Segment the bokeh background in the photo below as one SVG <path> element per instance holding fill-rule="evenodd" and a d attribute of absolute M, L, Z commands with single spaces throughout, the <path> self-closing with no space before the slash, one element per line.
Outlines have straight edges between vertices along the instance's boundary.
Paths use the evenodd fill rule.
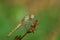
<path fill-rule="evenodd" d="M 35 15 L 37 18 L 39 22 L 39 24 L 36 28 L 34 33 L 29 34 L 25 36 L 22 40 L 60 40 L 60 0 L 0 0 L 0 40 L 14 40 L 14 38 L 16 35 L 20 35 L 24 33 L 20 30 L 22 29 L 19 29 L 13 33 L 13 36 L 12 34 L 10 38 L 6 38 L 6 35 L 15 27 L 16 27 L 21 20 L 25 15 L 29 15 L 30 13 Z"/>

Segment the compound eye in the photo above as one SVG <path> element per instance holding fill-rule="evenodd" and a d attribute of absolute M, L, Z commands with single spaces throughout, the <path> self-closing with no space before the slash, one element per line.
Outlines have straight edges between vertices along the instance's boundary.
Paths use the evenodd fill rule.
<path fill-rule="evenodd" d="M 29 20 L 29 16 L 25 16 L 25 21 Z"/>
<path fill-rule="evenodd" d="M 24 20 L 26 21 L 32 19 L 34 19 L 34 15 L 29 15 L 31 16 L 28 15 L 24 17 L 26 18 Z"/>
<path fill-rule="evenodd" d="M 31 15 L 30 18 L 33 19 L 34 17 L 34 15 Z"/>

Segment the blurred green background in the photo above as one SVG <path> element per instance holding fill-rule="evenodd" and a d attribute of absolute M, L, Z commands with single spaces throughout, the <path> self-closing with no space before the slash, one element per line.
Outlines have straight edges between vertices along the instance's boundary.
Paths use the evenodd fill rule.
<path fill-rule="evenodd" d="M 41 11 L 41 10 L 38 10 L 38 12 L 37 11 L 35 15 L 37 18 L 39 22 L 39 25 L 36 28 L 34 33 L 32 33 L 25 36 L 22 40 L 60 40 L 60 4 L 57 2 L 55 5 L 52 6 L 49 6 L 49 7 L 45 6 L 45 8 Z M 18 2 L 14 4 L 14 0 L 13 1 L 11 0 L 8 2 L 8 0 L 0 0 L 0 40 L 13 40 L 16 35 L 20 35 L 23 34 L 22 30 L 19 29 L 13 33 L 10 38 L 7 38 L 5 37 L 12 29 L 15 28 L 21 20 L 25 15 L 29 15 L 29 9 L 28 8 L 25 8 L 25 5 L 23 3 L 22 4 L 20 4 Z M 43 0 L 44 1 L 44 0 Z M 58 4 L 57 3 L 58 3 Z M 59 5 L 58 5 L 59 4 Z M 24 30 L 25 30 L 25 29 Z"/>

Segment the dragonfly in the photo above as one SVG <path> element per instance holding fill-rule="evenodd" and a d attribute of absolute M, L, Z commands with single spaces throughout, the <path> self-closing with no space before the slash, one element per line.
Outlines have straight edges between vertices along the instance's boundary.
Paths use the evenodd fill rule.
<path fill-rule="evenodd" d="M 30 29 L 22 36 L 18 36 L 18 35 L 13 39 L 16 40 L 21 40 L 29 33 L 35 32 L 34 31 L 37 26 L 38 22 L 38 20 L 35 20 L 31 25 Z"/>
<path fill-rule="evenodd" d="M 26 26 L 27 24 L 29 27 L 29 24 L 30 26 L 33 21 L 35 17 L 35 15 L 31 14 L 26 16 L 25 16 L 17 26 L 8 33 L 7 37 L 9 37 L 17 30 L 24 25 Z"/>

